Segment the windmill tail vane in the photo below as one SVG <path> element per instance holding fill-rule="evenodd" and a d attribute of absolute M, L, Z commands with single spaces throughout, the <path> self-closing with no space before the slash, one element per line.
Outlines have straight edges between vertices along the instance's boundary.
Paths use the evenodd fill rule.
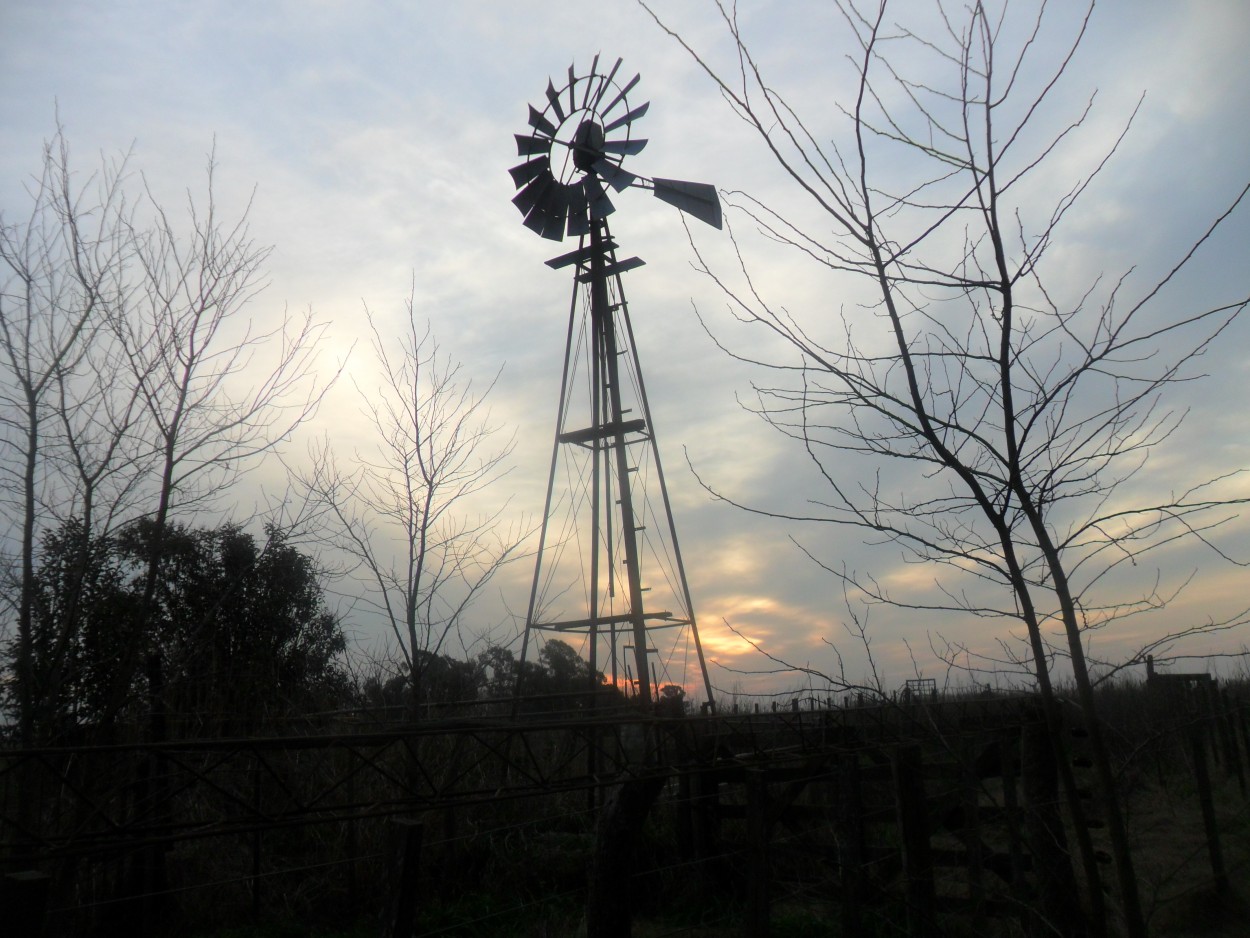
<path fill-rule="evenodd" d="M 668 179 L 655 178 L 650 180 L 654 194 L 658 198 L 695 217 L 719 231 L 722 227 L 722 216 L 719 198 L 715 187 L 709 184 Z"/>
<path fill-rule="evenodd" d="M 550 472 L 521 653 L 523 664 L 532 644 L 542 640 L 581 641 L 580 652 L 589 660 L 592 692 L 601 678 L 647 705 L 668 694 L 667 687 L 702 691 L 712 709 L 712 689 L 699 637 L 622 277 L 644 263 L 636 257 L 618 259 L 607 220 L 616 210 L 612 197 L 631 188 L 643 190 L 716 228 L 722 227 L 721 206 L 714 185 L 639 175 L 622 167 L 625 158 L 638 155 L 649 141 L 636 135 L 635 124 L 650 106 L 630 102 L 641 77 L 618 83 L 622 60 L 601 72 L 597 55 L 587 73 L 579 75 L 571 65 L 563 88 L 549 80 L 542 107 L 528 106 L 528 131 L 514 136 L 522 162 L 509 170 L 517 190 L 513 200 L 527 227 L 549 240 L 578 239 L 578 248 L 546 262 L 552 269 L 573 269 L 573 292 Z"/>

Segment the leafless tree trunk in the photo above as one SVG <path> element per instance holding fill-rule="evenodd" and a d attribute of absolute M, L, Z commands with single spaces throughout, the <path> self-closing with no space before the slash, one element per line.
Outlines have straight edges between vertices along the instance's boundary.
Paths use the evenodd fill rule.
<path fill-rule="evenodd" d="M 1247 195 L 1244 188 L 1169 269 L 1129 300 L 1130 276 L 1074 290 L 1048 251 L 1061 238 L 1065 219 L 1120 146 L 1124 133 L 1041 211 L 1026 190 L 1090 118 L 1093 102 L 1077 103 L 1069 122 L 1042 133 L 1040 113 L 1054 103 L 1093 10 L 1079 12 L 1063 49 L 1050 62 L 1038 58 L 1053 22 L 1045 3 L 944 6 L 925 33 L 896 22 L 886 3 L 835 3 L 857 45 L 848 52 L 859 80 L 834 110 L 846 120 L 842 137 L 796 111 L 762 73 L 740 30 L 735 7 L 715 1 L 736 57 L 720 68 L 647 11 L 698 61 L 736 115 L 755 133 L 807 203 L 797 212 L 731 192 L 729 202 L 756 231 L 811 258 L 816 269 L 866 281 L 871 297 L 858 309 L 802 317 L 773 306 L 756 290 L 745 260 L 736 278 L 703 262 L 703 269 L 724 288 L 740 320 L 770 332 L 791 357 L 771 360 L 721 344 L 725 351 L 776 376 L 758 392 L 757 414 L 805 450 L 829 487 L 812 512 L 790 517 L 853 527 L 902 546 L 912 559 L 947 570 L 939 602 L 897 600 L 875 580 L 825 564 L 866 601 L 950 611 L 1023 626 L 1028 656 L 1055 735 L 1059 723 L 1050 667 L 1057 654 L 1070 662 L 1092 746 L 1129 935 L 1145 933 L 1126 832 L 1096 709 L 1086 643 L 1092 631 L 1162 603 L 1158 591 L 1109 598 L 1099 591 L 1112 572 L 1182 538 L 1205 540 L 1242 499 L 1221 497 L 1211 478 L 1152 502 L 1125 504 L 1123 485 L 1181 421 L 1159 403 L 1175 385 L 1196 376 L 1196 360 L 1246 307 L 1245 295 L 1202 308 L 1161 310 L 1155 301 Z M 878 468 L 875 484 L 850 474 L 865 462 Z M 881 482 L 880 467 L 899 474 L 898 490 Z M 1081 811 L 1070 776 L 1065 780 L 1074 813 Z M 1081 845 L 1096 886 L 1091 847 Z"/>
<path fill-rule="evenodd" d="M 410 296 L 401 337 L 387 336 L 369 311 L 377 378 L 356 380 L 365 424 L 374 441 L 368 449 L 354 453 L 349 469 L 325 442 L 312 453 L 310 470 L 295 470 L 323 525 L 322 538 L 341 549 L 365 594 L 367 606 L 391 632 L 400 650 L 409 681 L 413 716 L 421 702 L 422 676 L 430 656 L 443 653 L 453 639 L 465 648 L 472 644 L 463 630 L 466 612 L 504 565 L 518 558 L 525 531 L 502 521 L 506 506 L 483 509 L 478 497 L 502 478 L 514 441 L 496 442 L 486 403 L 492 385 L 479 395 L 461 369 L 440 348 L 426 327 L 419 326 Z"/>

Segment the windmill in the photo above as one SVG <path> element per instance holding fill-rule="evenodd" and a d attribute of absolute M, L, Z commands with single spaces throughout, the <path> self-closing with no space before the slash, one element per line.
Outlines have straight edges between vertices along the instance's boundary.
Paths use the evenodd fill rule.
<path fill-rule="evenodd" d="M 648 141 L 634 136 L 634 125 L 650 104 L 630 105 L 641 76 L 618 83 L 621 59 L 604 72 L 596 55 L 588 72 L 579 76 L 570 65 L 565 86 L 558 89 L 549 79 L 543 107 L 529 106 L 528 131 L 514 137 L 523 162 L 509 170 L 518 191 L 513 200 L 529 229 L 550 240 L 577 239 L 578 248 L 546 262 L 553 269 L 573 268 L 573 289 L 548 487 L 521 654 L 523 663 L 539 632 L 582 643 L 592 676 L 602 671 L 613 684 L 649 704 L 665 683 L 685 688 L 699 681 L 710 705 L 712 692 L 680 551 L 622 278 L 645 262 L 636 257 L 619 259 L 607 220 L 615 210 L 610 194 L 639 188 L 720 229 L 722 211 L 713 185 L 639 176 L 622 168 L 623 159 L 641 152 Z"/>

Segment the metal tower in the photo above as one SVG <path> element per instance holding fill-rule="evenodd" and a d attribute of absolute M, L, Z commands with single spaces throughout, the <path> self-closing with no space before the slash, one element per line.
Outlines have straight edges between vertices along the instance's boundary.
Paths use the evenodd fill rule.
<path fill-rule="evenodd" d="M 718 228 L 722 225 L 718 198 L 712 185 L 641 177 L 620 168 L 624 156 L 639 153 L 648 141 L 631 137 L 632 123 L 647 111 L 647 102 L 631 109 L 627 99 L 640 77 L 618 86 L 615 79 L 622 61 L 601 74 L 597 56 L 588 73 L 579 77 L 570 66 L 567 85 L 558 91 L 549 81 L 545 109 L 529 109 L 530 132 L 516 135 L 518 154 L 530 158 L 510 171 L 519 190 L 513 200 L 530 228 L 549 240 L 578 237 L 579 248 L 546 262 L 553 268 L 573 271 L 573 287 L 550 472 L 521 656 L 524 663 L 542 634 L 568 640 L 589 662 L 592 676 L 600 671 L 617 687 L 649 704 L 666 684 L 712 693 L 676 532 L 622 277 L 645 262 L 635 257 L 619 260 L 606 217 L 615 210 L 606 189 L 641 188 Z"/>

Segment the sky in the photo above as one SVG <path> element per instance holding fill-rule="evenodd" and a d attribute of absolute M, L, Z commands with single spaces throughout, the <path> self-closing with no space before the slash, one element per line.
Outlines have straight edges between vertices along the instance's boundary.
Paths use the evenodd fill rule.
<path fill-rule="evenodd" d="M 409 291 L 440 342 L 482 384 L 499 372 L 491 413 L 519 441 L 501 495 L 518 515 L 542 511 L 570 289 L 566 274 L 542 263 L 567 248 L 534 236 L 513 206 L 514 133 L 526 132 L 527 104 L 541 102 L 548 81 L 600 54 L 643 76 L 638 95 L 652 105 L 637 131 L 651 141 L 629 166 L 646 174 L 702 181 L 805 211 L 791 186 L 690 57 L 634 2 L 293 0 L 289 2 L 8 0 L 0 8 L 0 207 L 20 215 L 23 179 L 37 170 L 41 144 L 61 122 L 81 172 L 127 148 L 155 196 L 169 206 L 201 189 L 209 152 L 216 154 L 216 193 L 224 210 L 238 213 L 251 198 L 251 232 L 273 248 L 267 289 L 252 305 L 256 321 L 308 308 L 330 323 L 333 355 L 365 336 L 363 309 L 397 318 Z M 839 585 L 794 545 L 795 540 L 831 566 L 866 571 L 899 591 L 932 589 L 935 571 L 904 563 L 897 548 L 866 546 L 854 531 L 765 520 L 719 502 L 701 488 L 694 473 L 731 497 L 784 512 L 822 494 L 806 457 L 739 406 L 757 374 L 721 354 L 699 320 L 723 338 L 738 336 L 722 295 L 697 269 L 678 211 L 634 191 L 617 196 L 611 230 L 624 251 L 647 261 L 625 283 L 712 682 L 723 694 L 790 690 L 810 683 L 803 674 L 751 674 L 777 667 L 733 634 L 747 635 L 776 658 L 829 675 L 839 670 L 835 647 L 852 679 L 870 671 Z M 1244 54 L 1250 10 L 1241 0 L 1110 0 L 1100 3 L 1048 121 L 1098 91 L 1094 118 L 1038 179 L 1038 196 L 1065 192 L 1080 166 L 1105 147 L 1144 93 L 1141 109 L 1119 155 L 1061 232 L 1074 284 L 1104 271 L 1158 270 L 1195 238 L 1245 184 L 1250 158 L 1250 63 Z M 846 37 L 825 2 L 744 0 L 738 6 L 745 36 L 775 86 L 791 98 L 818 140 L 840 133 L 835 100 L 844 100 Z M 1182 391 L 1189 418 L 1137 484 L 1170 490 L 1194 467 L 1212 475 L 1246 466 L 1244 323 L 1211 350 L 1203 367 L 1212 377 Z M 890 688 L 915 675 L 961 681 L 931 651 L 948 639 L 994 654 L 1005 634 L 985 623 L 877 607 L 866 620 L 876 666 Z M 1096 637 L 1097 655 L 1112 660 L 1166 629 L 1233 615 L 1245 602 L 1247 571 L 1196 551 L 1163 554 L 1164 580 L 1193 579 L 1173 608 Z M 743 238 L 761 291 L 806 322 L 824 322 L 855 296 L 855 287 L 757 239 Z M 1243 209 L 1177 292 L 1177 299 L 1233 298 L 1247 293 L 1247 211 Z M 732 66 L 723 25 L 708 0 L 677 0 L 655 6 L 711 62 Z M 335 389 L 306 433 L 349 446 L 359 404 L 348 380 Z M 500 622 L 524 607 L 530 573 L 513 567 L 480 615 Z M 733 262 L 725 234 L 693 225 L 692 236 L 714 264 Z M 1053 3 L 1054 33 L 1044 32 L 1040 60 L 1053 56 L 1052 37 L 1071 31 L 1073 3 Z M 1250 558 L 1250 528 L 1236 520 L 1220 533 L 1220 546 Z M 1238 651 L 1247 639 L 1234 631 L 1178 652 Z M 898 3 L 895 15 L 931 21 L 931 3 Z M 348 370 L 367 368 L 367 355 L 353 353 Z M 745 236 L 751 225 L 729 215 Z"/>

